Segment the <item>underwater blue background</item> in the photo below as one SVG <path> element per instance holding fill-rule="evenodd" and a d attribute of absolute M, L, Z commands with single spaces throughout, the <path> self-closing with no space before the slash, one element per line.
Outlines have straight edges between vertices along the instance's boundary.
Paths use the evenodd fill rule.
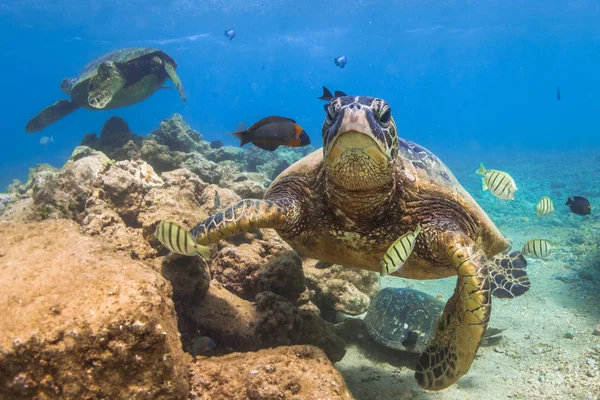
<path fill-rule="evenodd" d="M 533 153 L 552 160 L 556 155 L 573 154 L 560 159 L 566 169 L 586 169 L 577 160 L 578 151 L 595 152 L 600 149 L 600 80 L 598 70 L 600 63 L 600 3 L 596 1 L 444 1 L 219 1 L 88 1 L 13 0 L 0 2 L 0 69 L 3 79 L 0 107 L 2 114 L 0 157 L 0 192 L 15 178 L 26 181 L 28 168 L 44 162 L 60 167 L 87 132 L 99 133 L 105 121 L 115 114 L 125 119 L 133 132 L 144 135 L 158 127 L 159 122 L 177 112 L 207 139 L 237 144 L 229 134 L 240 120 L 250 124 L 267 115 L 281 115 L 293 118 L 308 132 L 315 145 L 320 145 L 320 128 L 324 117 L 320 86 L 353 94 L 380 96 L 389 101 L 401 135 L 430 149 L 450 166 L 468 161 L 475 171 L 480 161 L 495 160 L 498 164 L 485 167 L 504 169 Z M 80 109 L 39 133 L 29 135 L 23 130 L 26 122 L 44 107 L 67 96 L 58 89 L 62 77 L 75 76 L 87 62 L 113 49 L 138 46 L 162 48 L 178 62 L 178 71 L 189 99 L 184 105 L 174 90 L 161 90 L 146 101 L 127 108 L 98 112 Z M 349 60 L 344 70 L 334 66 L 333 59 L 344 53 Z M 53 136 L 55 142 L 44 147 L 38 142 L 43 135 Z M 230 42 L 222 32 L 233 27 L 238 35 Z M 561 101 L 555 97 L 560 84 Z"/>

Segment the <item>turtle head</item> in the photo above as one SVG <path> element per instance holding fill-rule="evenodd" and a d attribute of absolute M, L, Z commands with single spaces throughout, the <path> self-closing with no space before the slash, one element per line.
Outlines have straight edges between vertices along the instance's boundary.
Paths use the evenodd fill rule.
<path fill-rule="evenodd" d="M 74 85 L 77 80 L 77 78 L 73 77 L 67 77 L 69 78 L 64 78 L 61 82 L 60 89 L 67 94 L 71 94 L 71 91 Z"/>
<path fill-rule="evenodd" d="M 396 126 L 391 113 L 391 109 L 388 103 L 382 99 L 363 96 L 343 96 L 334 98 L 325 106 L 326 116 L 322 129 L 324 157 L 328 179 L 349 190 L 366 190 L 379 188 L 390 182 L 392 178 L 393 163 L 398 153 L 398 140 Z"/>

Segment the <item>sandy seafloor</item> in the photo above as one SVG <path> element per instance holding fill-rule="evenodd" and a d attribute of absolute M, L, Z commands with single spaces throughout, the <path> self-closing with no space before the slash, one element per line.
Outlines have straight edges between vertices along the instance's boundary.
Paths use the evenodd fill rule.
<path fill-rule="evenodd" d="M 574 153 L 557 155 L 542 154 L 485 161 L 487 168 L 505 169 L 513 175 L 519 189 L 514 202 L 504 202 L 481 190 L 480 179 L 473 172 L 479 163 L 465 162 L 452 170 L 458 179 L 477 200 L 513 244 L 513 249 L 519 249 L 530 238 L 547 238 L 555 244 L 556 250 L 547 261 L 528 258 L 528 271 L 533 288 L 526 295 L 510 300 L 494 299 L 490 327 L 506 329 L 499 344 L 481 348 L 469 372 L 450 388 L 439 392 L 425 392 L 418 387 L 412 369 L 369 358 L 369 352 L 351 345 L 344 359 L 336 364 L 357 399 L 532 399 L 600 399 L 600 337 L 592 333 L 600 321 L 600 162 L 600 155 Z M 418 281 L 387 277 L 382 280 L 382 286 L 405 286 L 449 298 L 454 290 L 455 278 L 433 281 Z M 589 199 L 593 208 L 591 217 L 574 215 L 564 204 L 568 196 L 581 195 Z M 543 194 L 553 198 L 556 213 L 543 219 L 536 217 L 535 205 Z"/>

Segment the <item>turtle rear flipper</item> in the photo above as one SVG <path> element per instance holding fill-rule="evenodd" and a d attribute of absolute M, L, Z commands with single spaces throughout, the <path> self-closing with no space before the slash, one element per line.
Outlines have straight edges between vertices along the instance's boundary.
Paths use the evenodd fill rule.
<path fill-rule="evenodd" d="M 25 128 L 27 133 L 32 133 L 40 131 L 49 125 L 64 117 L 79 108 L 75 103 L 67 100 L 60 100 L 52 105 L 45 108 L 37 115 L 28 122 Z"/>
<path fill-rule="evenodd" d="M 439 320 L 434 338 L 428 345 L 419 358 L 416 368 L 415 377 L 421 387 L 428 390 L 443 390 L 455 382 L 462 376 L 467 373 L 474 359 L 482 340 L 490 318 L 491 304 L 490 278 L 487 268 L 487 260 L 484 251 L 477 250 L 478 246 L 467 236 L 451 232 L 440 236 L 445 247 L 452 266 L 456 271 L 458 276 L 456 288 L 453 295 L 448 301 L 442 315 Z"/>
<path fill-rule="evenodd" d="M 182 100 L 186 103 L 186 98 L 183 87 L 182 83 L 177 74 L 174 67 L 169 62 L 165 62 L 164 67 L 166 72 L 178 91 Z"/>
<path fill-rule="evenodd" d="M 118 91 L 122 89 L 126 82 L 125 78 L 116 66 L 114 62 L 106 62 L 99 65 L 97 73 L 90 81 L 88 84 L 88 104 L 92 107 L 98 109 L 103 109 L 110 103 L 113 97 Z"/>
<path fill-rule="evenodd" d="M 491 291 L 494 296 L 500 298 L 513 298 L 521 295 L 527 292 L 530 288 L 531 284 L 528 276 L 525 270 L 527 266 L 527 262 L 521 252 L 517 251 L 512 252 L 506 251 L 501 253 L 488 262 L 487 266 L 491 277 Z"/>

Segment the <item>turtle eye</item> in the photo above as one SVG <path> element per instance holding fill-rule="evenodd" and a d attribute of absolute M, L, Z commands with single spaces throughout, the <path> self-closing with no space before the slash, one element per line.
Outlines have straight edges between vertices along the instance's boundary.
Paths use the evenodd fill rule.
<path fill-rule="evenodd" d="M 389 126 L 389 124 L 391 120 L 391 110 L 389 107 L 385 107 L 380 111 L 379 116 L 379 121 L 382 126 L 385 127 Z"/>
<path fill-rule="evenodd" d="M 331 125 L 335 122 L 336 116 L 336 114 L 334 108 L 329 104 L 330 105 L 325 105 L 324 108 L 326 112 L 326 121 L 327 125 Z"/>

